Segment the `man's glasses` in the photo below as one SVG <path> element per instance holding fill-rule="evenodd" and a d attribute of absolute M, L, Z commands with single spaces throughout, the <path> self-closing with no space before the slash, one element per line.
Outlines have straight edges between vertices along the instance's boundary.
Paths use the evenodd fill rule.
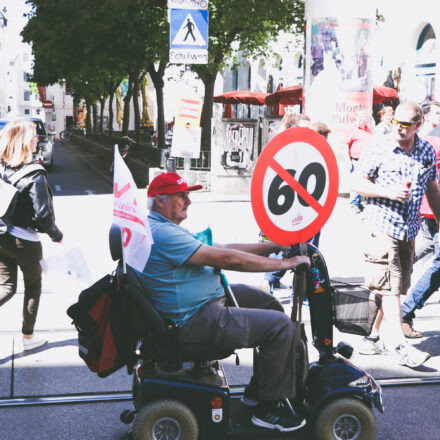
<path fill-rule="evenodd" d="M 392 124 L 396 126 L 400 126 L 402 128 L 408 128 L 416 124 L 418 121 L 411 122 L 407 122 L 397 121 L 397 120 L 393 118 L 392 120 Z"/>

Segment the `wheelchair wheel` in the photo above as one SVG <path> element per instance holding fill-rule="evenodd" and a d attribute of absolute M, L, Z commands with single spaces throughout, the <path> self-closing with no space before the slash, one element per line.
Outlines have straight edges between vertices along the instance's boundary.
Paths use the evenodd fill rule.
<path fill-rule="evenodd" d="M 198 425 L 197 420 L 193 412 L 183 403 L 173 400 L 166 399 L 152 402 L 143 407 L 138 413 L 134 422 L 133 433 L 133 440 L 197 440 L 198 436 Z"/>
<path fill-rule="evenodd" d="M 360 400 L 355 398 L 341 398 L 332 402 L 325 407 L 316 420 L 315 429 L 315 436 L 316 440 L 373 440 L 376 432 L 376 420 L 373 411 L 364 403 Z"/>

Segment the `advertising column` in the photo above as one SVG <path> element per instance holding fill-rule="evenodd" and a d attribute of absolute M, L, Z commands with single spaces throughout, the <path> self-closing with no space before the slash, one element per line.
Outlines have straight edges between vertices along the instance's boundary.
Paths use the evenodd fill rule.
<path fill-rule="evenodd" d="M 374 2 L 369 2 L 362 0 L 334 0 L 330 2 L 319 0 L 306 0 L 306 67 L 304 88 L 305 92 L 305 112 L 314 120 L 319 120 L 327 123 L 335 133 L 343 137 L 346 130 L 352 128 L 356 121 L 356 116 L 359 110 L 366 110 L 370 115 L 372 108 L 373 87 L 372 78 L 372 40 L 375 22 L 375 11 Z"/>

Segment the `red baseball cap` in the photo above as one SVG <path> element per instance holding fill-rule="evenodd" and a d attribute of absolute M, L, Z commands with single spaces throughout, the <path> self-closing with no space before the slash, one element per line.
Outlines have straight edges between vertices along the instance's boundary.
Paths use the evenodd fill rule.
<path fill-rule="evenodd" d="M 173 194 L 184 191 L 193 191 L 202 189 L 202 185 L 189 186 L 186 182 L 181 176 L 174 172 L 169 172 L 167 173 L 162 173 L 154 178 L 148 187 L 147 193 L 148 197 L 153 197 L 158 194 Z"/>

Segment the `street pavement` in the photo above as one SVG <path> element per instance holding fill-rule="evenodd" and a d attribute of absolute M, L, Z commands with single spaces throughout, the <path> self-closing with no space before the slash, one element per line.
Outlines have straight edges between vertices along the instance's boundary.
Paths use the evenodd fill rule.
<path fill-rule="evenodd" d="M 44 280 L 43 291 L 36 329 L 48 339 L 48 345 L 25 353 L 20 350 L 21 335 L 20 330 L 23 287 L 20 283 L 16 296 L 0 309 L 0 440 L 19 440 L 30 436 L 37 440 L 59 440 L 120 439 L 129 429 L 118 420 L 120 411 L 132 407 L 129 401 L 123 402 L 17 407 L 1 406 L 9 399 L 77 394 L 128 392 L 131 387 L 131 376 L 123 369 L 102 380 L 90 372 L 78 355 L 77 334 L 65 312 L 68 306 L 75 302 L 82 285 L 80 280 L 47 276 Z M 102 166 L 73 145 L 68 146 L 57 143 L 55 151 L 55 168 L 48 176 L 55 195 L 57 222 L 66 235 L 62 246 L 52 244 L 44 237 L 45 256 L 56 255 L 72 247 L 80 247 L 94 281 L 109 272 L 115 267 L 109 256 L 107 237 L 112 215 L 112 188 L 106 166 Z M 440 419 L 435 416 L 439 402 L 440 385 L 419 385 L 384 389 L 385 415 L 377 414 L 378 431 L 375 439 L 385 440 L 440 439 Z M 430 352 L 432 356 L 423 366 L 415 369 L 399 366 L 391 356 L 362 356 L 356 352 L 361 337 L 335 332 L 335 342 L 343 340 L 352 344 L 356 350 L 352 361 L 366 369 L 377 379 L 430 378 L 440 377 L 440 332 L 439 327 L 440 295 L 437 291 L 417 314 L 416 327 L 424 333 L 424 338 L 409 342 L 416 347 Z M 259 230 L 254 218 L 248 196 L 221 198 L 209 193 L 192 193 L 193 203 L 184 226 L 195 232 L 209 225 L 214 232 L 214 242 L 256 242 Z M 361 217 L 350 212 L 346 197 L 339 197 L 333 213 L 322 231 L 320 248 L 326 260 L 331 278 L 362 278 L 364 274 L 362 255 L 364 237 Z M 240 366 L 235 366 L 235 357 L 223 362 L 230 383 L 234 385 L 246 384 L 251 374 L 251 350 L 239 350 Z M 230 283 L 243 282 L 268 290 L 262 274 L 227 272 Z M 289 294 L 285 289 L 274 292 L 290 315 Z M 417 279 L 429 262 L 416 263 L 413 279 Z M 316 359 L 316 350 L 310 345 L 310 359 Z M 308 307 L 303 306 L 304 320 L 308 323 Z M 293 275 L 287 274 L 283 282 L 290 283 Z"/>

